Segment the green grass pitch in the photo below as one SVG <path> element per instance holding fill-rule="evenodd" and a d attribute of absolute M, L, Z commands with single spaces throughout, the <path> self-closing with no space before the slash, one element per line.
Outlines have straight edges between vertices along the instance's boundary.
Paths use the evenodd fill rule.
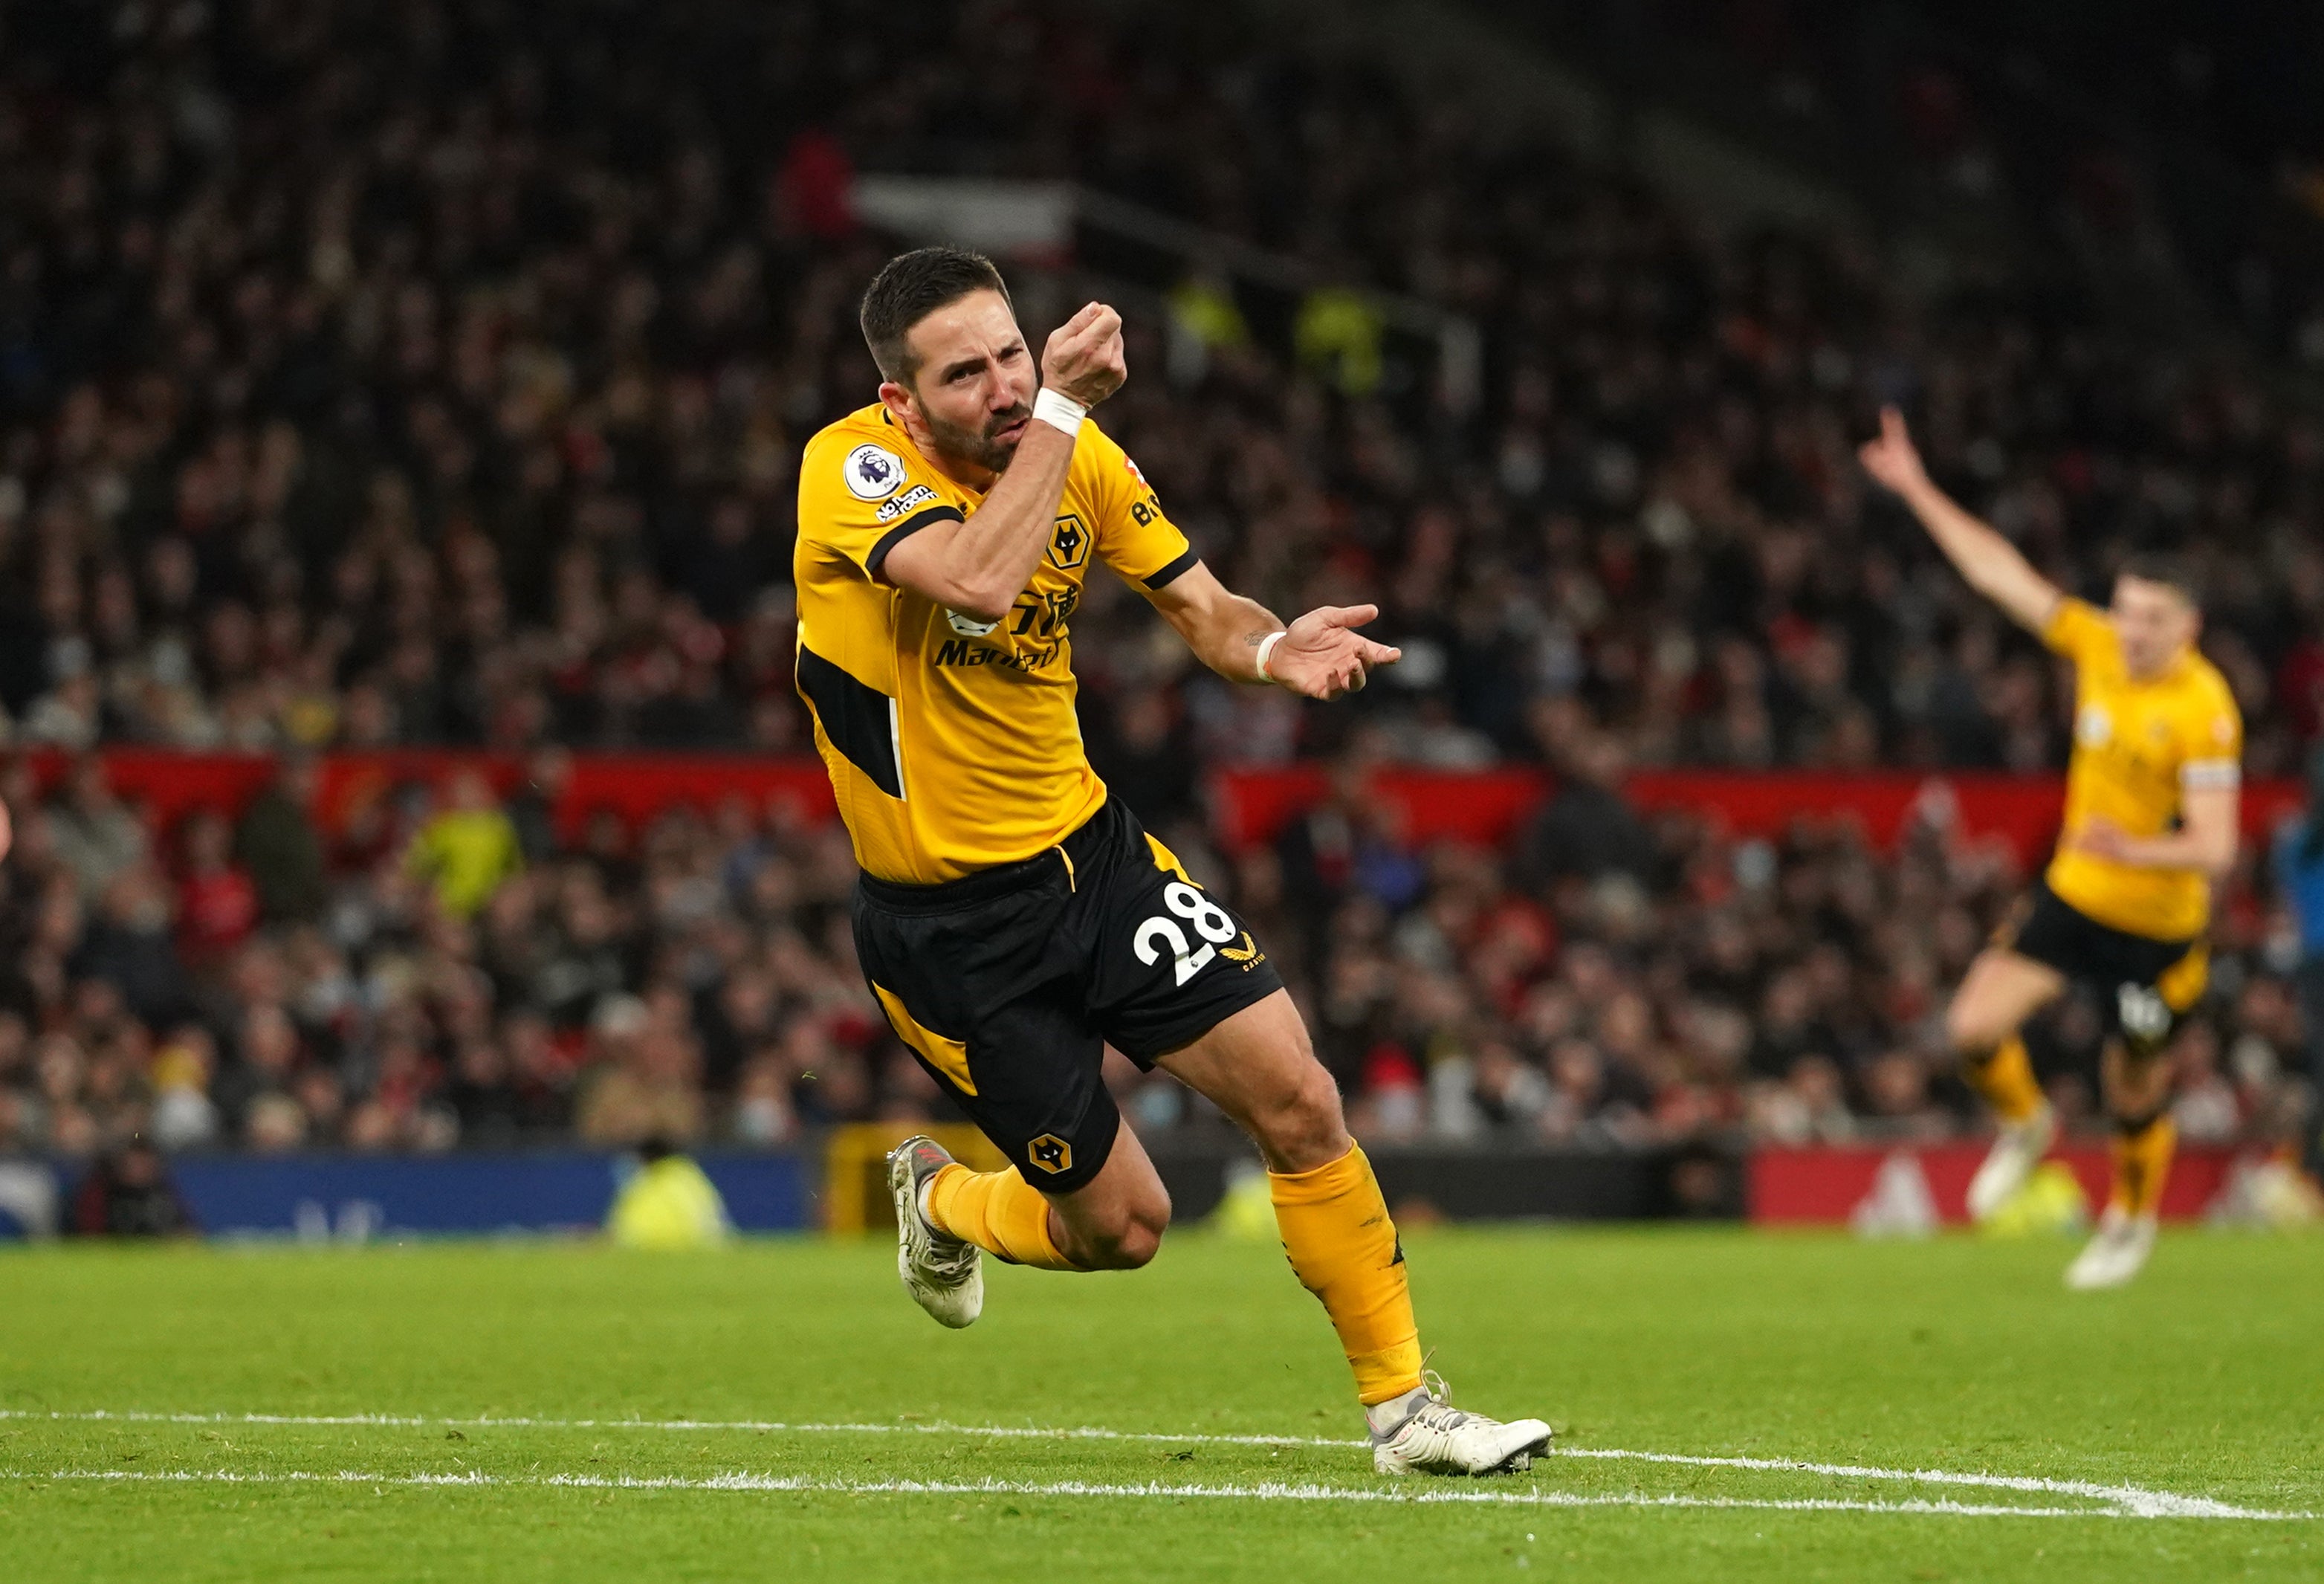
<path fill-rule="evenodd" d="M 1394 1482 L 1371 1476 L 1357 1432 L 1342 1363 L 1322 1314 L 1271 1247 L 1178 1234 L 1147 1272 L 1075 1278 L 999 1267 L 976 1328 L 942 1332 L 900 1294 L 885 1244 L 778 1239 L 706 1256 L 633 1256 L 590 1246 L 449 1244 L 322 1252 L 263 1248 L 48 1248 L 0 1257 L 0 1579 L 975 1579 L 1583 1577 L 1629 1579 L 2319 1578 L 2324 1506 L 2324 1245 L 2299 1239 L 2190 1232 L 2168 1236 L 2144 1282 L 2120 1294 L 2070 1295 L 2058 1282 L 2067 1244 L 1947 1239 L 1914 1246 L 1739 1230 L 1416 1230 L 1407 1240 L 1425 1339 L 1462 1403 L 1552 1420 L 1567 1451 L 1794 1461 L 1819 1469 L 1566 1454 L 1514 1480 Z M 991 1433 L 995 1429 L 1108 1429 L 1115 1437 Z M 1882 1477 L 1877 1470 L 1981 1476 L 1985 1484 Z"/>

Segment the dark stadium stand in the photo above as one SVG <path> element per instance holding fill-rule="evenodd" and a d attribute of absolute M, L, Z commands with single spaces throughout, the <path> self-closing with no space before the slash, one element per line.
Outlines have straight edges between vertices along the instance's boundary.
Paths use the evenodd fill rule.
<path fill-rule="evenodd" d="M 877 385 L 852 322 L 855 295 L 898 238 L 862 224 L 849 198 L 860 172 L 1075 181 L 1284 263 L 1276 281 L 1111 255 L 1009 260 L 1027 307 L 1084 287 L 1126 294 L 1131 384 L 1099 414 L 1223 576 L 1277 609 L 1376 597 L 1406 663 L 1357 702 L 1310 707 L 1193 674 L 1135 599 L 1092 597 L 1073 631 L 1092 757 L 1128 801 L 1264 930 L 1368 1137 L 1670 1148 L 1704 1140 L 1942 1139 L 1971 1125 L 1932 1033 L 1933 1013 L 2036 854 L 1932 806 L 1875 833 L 1823 818 L 1720 826 L 1683 778 L 1715 771 L 2054 773 L 2070 723 L 2058 667 L 1973 597 L 1858 472 L 1850 448 L 1883 401 L 1911 407 L 1935 470 L 2065 587 L 2094 592 L 2131 547 L 2190 548 L 2210 580 L 2209 641 L 2251 724 L 2246 765 L 2283 806 L 2324 717 L 2324 422 L 2291 381 L 2284 345 L 2167 337 L 2043 272 L 1922 282 L 1848 227 L 1713 229 L 1531 122 L 1424 105 L 1379 60 L 1205 24 L 1185 8 L 883 5 L 877 48 L 845 5 L 252 3 L 124 10 L 62 2 L 10 11 L 0 76 L 0 669 L 18 844 L 0 873 L 0 1149 L 81 1158 L 138 1129 L 172 1148 L 417 1150 L 662 1136 L 768 1147 L 835 1121 L 921 1119 L 939 1102 L 862 992 L 844 922 L 853 861 L 817 798 L 791 671 L 790 534 L 799 447 Z M 2294 1125 L 2300 1043 L 2259 832 L 2223 910 L 2215 1002 L 2186 1036 L 2181 1128 L 2190 1140 L 2274 1139 Z M 1483 327 L 1480 401 L 1458 402 L 1363 295 L 1379 290 Z M 1440 842 L 1373 781 L 1383 767 L 1476 777 L 1498 828 Z M 2070 1120 L 2088 1115 L 2089 1008 L 2062 1015 L 2036 1053 Z M 1120 1068 L 1127 1109 L 1154 1134 L 1224 1129 L 1172 1082 Z M 1257 840 L 1226 794 L 1307 778 Z M 622 755 L 661 791 L 624 791 L 565 751 Z M 444 749 L 494 755 L 492 787 L 457 787 Z"/>

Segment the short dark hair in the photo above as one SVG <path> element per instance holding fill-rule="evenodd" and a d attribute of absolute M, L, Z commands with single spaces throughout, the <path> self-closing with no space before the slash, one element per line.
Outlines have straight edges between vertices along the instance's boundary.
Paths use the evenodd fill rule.
<path fill-rule="evenodd" d="M 2200 611 L 2203 593 L 2201 580 L 2191 562 L 2175 552 L 2142 549 L 2126 556 L 2116 568 L 2116 577 L 2127 577 L 2167 586 L 2181 595 L 2191 606 Z"/>
<path fill-rule="evenodd" d="M 991 259 L 973 251 L 942 245 L 920 248 L 894 257 L 874 278 L 861 301 L 859 321 L 866 344 L 884 379 L 908 386 L 918 369 L 906 340 L 910 330 L 927 316 L 976 291 L 991 290 L 1009 301 L 1007 287 Z"/>

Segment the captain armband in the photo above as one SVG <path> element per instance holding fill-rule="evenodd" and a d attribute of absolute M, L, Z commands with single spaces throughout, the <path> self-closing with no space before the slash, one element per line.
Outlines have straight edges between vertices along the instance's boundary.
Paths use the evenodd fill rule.
<path fill-rule="evenodd" d="M 2232 789 L 2239 787 L 2241 778 L 2240 763 L 2235 759 L 2221 758 L 2188 760 L 2181 765 L 2180 778 L 2182 788 L 2190 790 L 2210 789 Z"/>

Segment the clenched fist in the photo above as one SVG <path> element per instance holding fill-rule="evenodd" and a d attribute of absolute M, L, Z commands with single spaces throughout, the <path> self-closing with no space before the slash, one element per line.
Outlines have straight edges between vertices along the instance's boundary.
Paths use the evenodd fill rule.
<path fill-rule="evenodd" d="M 1042 358 L 1043 383 L 1085 408 L 1094 406 L 1119 390 L 1127 378 L 1120 315 L 1109 306 L 1093 300 L 1049 336 Z"/>

